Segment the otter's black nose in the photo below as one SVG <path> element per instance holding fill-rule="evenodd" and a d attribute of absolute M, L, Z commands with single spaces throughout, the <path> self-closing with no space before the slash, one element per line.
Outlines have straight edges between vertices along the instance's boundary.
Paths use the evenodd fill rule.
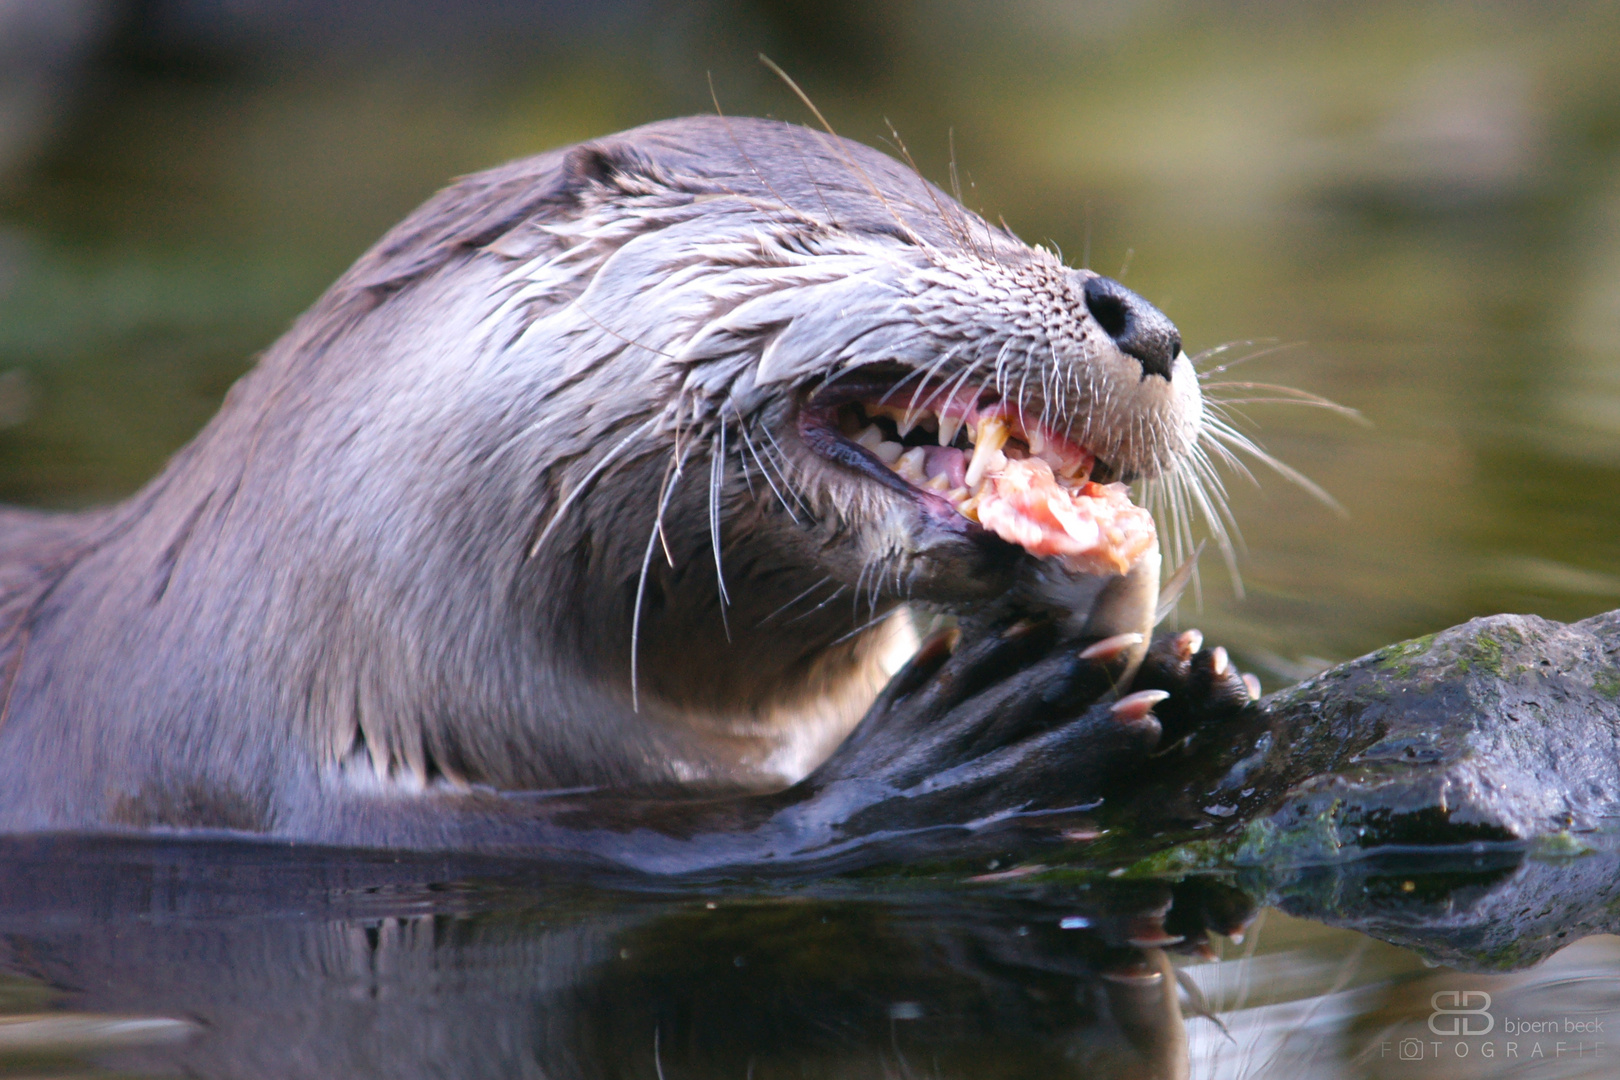
<path fill-rule="evenodd" d="M 1177 328 L 1164 314 L 1141 297 L 1114 280 L 1098 276 L 1085 281 L 1084 293 L 1087 309 L 1100 326 L 1111 336 L 1119 349 L 1140 361 L 1144 375 L 1157 375 L 1169 381 L 1174 361 L 1181 351 L 1181 340 Z"/>

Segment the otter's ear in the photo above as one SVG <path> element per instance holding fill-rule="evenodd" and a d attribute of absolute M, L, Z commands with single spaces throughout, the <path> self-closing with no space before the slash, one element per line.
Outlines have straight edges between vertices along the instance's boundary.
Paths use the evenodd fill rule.
<path fill-rule="evenodd" d="M 644 194 L 656 187 L 667 186 L 667 181 L 653 163 L 625 143 L 596 142 L 577 146 L 567 153 L 562 166 L 564 188 L 576 196 L 591 188 L 604 188 L 628 194 Z"/>
<path fill-rule="evenodd" d="M 485 250 L 507 258 L 525 260 L 534 257 L 540 250 L 553 248 L 556 240 L 544 229 L 544 223 L 560 214 L 569 215 L 580 212 L 586 205 L 619 195 L 643 195 L 670 187 L 668 179 L 653 163 L 626 143 L 596 142 L 581 145 L 568 150 L 538 199 L 531 199 L 524 217 L 512 228 L 483 245 Z"/>
<path fill-rule="evenodd" d="M 567 153 L 563 166 L 565 184 L 569 187 L 578 187 L 590 183 L 607 185 L 617 169 L 608 147 L 598 144 L 586 144 L 575 147 Z"/>

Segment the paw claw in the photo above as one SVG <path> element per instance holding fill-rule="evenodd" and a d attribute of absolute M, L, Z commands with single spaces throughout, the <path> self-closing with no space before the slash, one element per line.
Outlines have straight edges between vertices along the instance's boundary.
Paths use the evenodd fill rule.
<path fill-rule="evenodd" d="M 1017 620 L 1003 629 L 1000 636 L 1005 641 L 1014 641 L 1026 637 L 1041 626 L 1041 622 L 1034 619 L 1022 618 Z"/>
<path fill-rule="evenodd" d="M 1248 694 L 1251 701 L 1258 701 L 1262 695 L 1262 688 L 1259 680 L 1253 673 L 1244 673 L 1241 677 Z"/>
<path fill-rule="evenodd" d="M 1078 654 L 1081 659 L 1096 661 L 1107 661 L 1115 658 L 1128 649 L 1141 643 L 1145 639 L 1141 633 L 1129 632 L 1102 639 L 1082 650 Z"/>
<path fill-rule="evenodd" d="M 1115 719 L 1124 722 L 1136 721 L 1148 716 L 1157 705 L 1170 697 L 1169 692 L 1162 690 L 1143 690 L 1126 695 L 1111 705 L 1110 710 Z"/>
<path fill-rule="evenodd" d="M 1216 646 L 1211 652 L 1211 668 L 1214 675 L 1220 677 L 1225 675 L 1230 666 L 1229 657 L 1223 646 Z"/>
<path fill-rule="evenodd" d="M 1178 635 L 1175 640 L 1175 649 L 1180 658 L 1184 660 L 1190 660 L 1203 646 L 1203 634 L 1198 629 L 1190 629 Z"/>

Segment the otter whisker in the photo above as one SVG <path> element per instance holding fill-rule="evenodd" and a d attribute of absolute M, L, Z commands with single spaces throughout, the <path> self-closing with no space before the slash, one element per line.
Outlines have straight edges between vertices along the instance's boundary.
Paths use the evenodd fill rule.
<path fill-rule="evenodd" d="M 761 619 L 755 627 L 762 627 L 766 623 L 806 598 L 817 589 L 831 580 L 830 574 L 821 578 L 799 594 Z"/>
<path fill-rule="evenodd" d="M 1050 427 L 1050 417 L 1054 407 L 1054 400 L 1060 397 L 1060 389 L 1057 383 L 1060 373 L 1054 344 L 1049 338 L 1047 343 L 1051 365 L 1041 372 L 1041 385 L 1043 406 L 1039 422 L 1044 427 Z"/>
<path fill-rule="evenodd" d="M 1226 425 L 1228 421 L 1223 411 L 1213 403 L 1209 403 L 1206 419 L 1206 430 L 1202 435 L 1202 446 L 1205 451 L 1213 454 L 1224 465 L 1251 483 L 1258 485 L 1258 480 L 1245 462 L 1234 453 L 1221 441 L 1213 438 L 1213 429 L 1216 424 Z"/>
<path fill-rule="evenodd" d="M 1175 531 L 1176 562 L 1180 563 L 1191 557 L 1188 553 L 1194 551 L 1193 512 L 1191 497 L 1187 490 L 1188 478 L 1177 472 L 1172 490 L 1175 521 Z M 1198 604 L 1202 604 L 1201 581 L 1195 580 L 1195 594 Z M 1196 565 L 1193 572 L 1196 579 L 1198 572 Z"/>
<path fill-rule="evenodd" d="M 1183 526 L 1190 518 L 1187 507 L 1196 507 L 1220 550 L 1237 593 L 1241 597 L 1242 587 L 1236 559 L 1240 533 L 1230 511 L 1224 485 L 1203 447 L 1209 439 L 1201 435 L 1201 442 L 1192 446 L 1180 466 L 1164 474 L 1158 482 L 1165 486 L 1168 501 L 1177 520 L 1173 530 L 1172 550 L 1174 561 L 1180 563 L 1182 554 L 1191 543 L 1190 531 Z"/>
<path fill-rule="evenodd" d="M 571 505 L 591 484 L 602 472 L 616 461 L 619 455 L 630 443 L 646 434 L 657 422 L 657 418 L 652 418 L 639 425 L 597 460 L 575 487 L 562 499 L 544 527 L 530 546 L 527 556 L 534 558 Z"/>
<path fill-rule="evenodd" d="M 791 213 L 800 217 L 807 217 L 792 206 L 765 177 L 757 167 L 737 137 L 728 117 L 724 114 L 721 108 L 715 88 L 712 73 L 707 73 L 708 84 L 716 115 L 722 122 L 726 129 L 728 137 L 750 171 L 765 189 L 785 208 Z"/>
<path fill-rule="evenodd" d="M 1252 456 L 1283 477 L 1291 481 L 1341 516 L 1348 517 L 1348 513 L 1342 505 L 1321 487 L 1302 473 L 1280 461 L 1241 432 L 1222 421 L 1217 420 L 1209 426 L 1210 434 L 1222 443 Z"/>
<path fill-rule="evenodd" d="M 923 239 L 893 207 L 882 191 L 849 152 L 830 124 L 812 100 L 786 72 L 761 52 L 757 57 L 784 82 L 810 111 L 832 139 L 833 148 L 846 164 L 863 182 L 868 189 L 912 242 L 920 246 L 927 246 Z"/>
<path fill-rule="evenodd" d="M 727 611 L 730 601 L 725 582 L 722 560 L 720 528 L 720 506 L 721 488 L 724 478 L 725 452 L 725 426 L 723 422 L 719 427 L 712 445 L 709 492 L 709 521 L 711 540 L 715 563 L 720 612 L 723 630 L 727 641 L 731 641 Z"/>
<path fill-rule="evenodd" d="M 869 612 L 874 615 L 881 600 L 885 578 L 883 573 L 884 565 L 880 557 L 878 561 L 878 571 L 872 576 L 869 604 Z"/>
<path fill-rule="evenodd" d="M 583 294 L 569 301 L 569 307 L 583 316 L 604 333 L 631 347 L 639 348 L 666 359 L 673 359 L 675 354 L 644 344 L 605 324 L 595 317 L 581 301 Z"/>
<path fill-rule="evenodd" d="M 1243 356 L 1199 373 L 1200 381 L 1222 373 L 1232 368 L 1245 363 L 1281 352 L 1301 347 L 1307 343 L 1299 341 L 1274 344 L 1270 347 Z M 1246 342 L 1242 344 L 1256 344 L 1256 342 Z"/>
<path fill-rule="evenodd" d="M 851 617 L 852 621 L 858 622 L 860 618 L 859 611 L 862 595 L 864 591 L 866 577 L 872 566 L 871 561 L 866 561 L 862 566 L 856 581 L 852 598 Z"/>
<path fill-rule="evenodd" d="M 639 686 L 638 655 L 641 619 L 644 597 L 654 547 L 663 536 L 663 516 L 682 474 L 686 456 L 683 451 L 679 458 L 674 460 L 672 469 L 666 476 L 666 480 L 641 564 L 633 611 L 630 656 L 630 679 L 632 694 L 632 710 L 639 713 Z"/>
<path fill-rule="evenodd" d="M 1020 381 L 1017 402 L 1020 412 L 1025 409 L 1027 402 L 1027 386 L 1031 370 L 1034 366 L 1033 358 L 1026 353 L 1024 368 Z"/>
<path fill-rule="evenodd" d="M 855 594 L 852 599 L 852 620 L 860 620 L 859 610 L 864 596 L 869 609 L 869 618 L 875 615 L 882 582 L 882 556 L 873 556 L 864 563 L 857 579 Z"/>
<path fill-rule="evenodd" d="M 949 158 L 948 173 L 953 196 L 959 204 L 962 200 L 962 192 L 954 143 L 954 126 L 949 126 L 948 131 L 948 154 Z"/>
<path fill-rule="evenodd" d="M 1243 398 L 1216 397 L 1211 400 L 1223 405 L 1244 404 L 1294 404 L 1323 408 L 1370 427 L 1370 422 L 1358 410 L 1340 404 L 1320 395 L 1295 388 L 1276 384 L 1239 381 L 1224 381 L 1206 384 L 1202 388 L 1207 395 L 1212 391 L 1232 389 L 1268 391 L 1283 396 L 1273 397 Z"/>
<path fill-rule="evenodd" d="M 882 555 L 875 555 L 866 562 L 858 579 L 859 583 L 852 613 L 852 618 L 859 619 L 859 608 L 864 598 L 868 611 L 868 619 L 875 617 L 877 605 L 881 595 L 884 567 Z"/>
<path fill-rule="evenodd" d="M 972 238 L 969 230 L 964 227 L 959 216 L 947 213 L 943 205 L 917 165 L 903 139 L 891 121 L 885 116 L 884 121 L 890 132 L 895 144 L 909 167 L 927 192 L 939 219 L 944 223 L 954 239 L 968 248 L 978 262 L 984 265 L 985 261 Z"/>
<path fill-rule="evenodd" d="M 800 507 L 807 516 L 814 516 L 812 510 L 804 501 L 797 489 L 793 487 L 781 463 L 787 460 L 787 455 L 778 442 L 770 428 L 767 426 L 763 429 L 777 456 L 772 462 L 777 466 L 779 476 Z"/>
<path fill-rule="evenodd" d="M 1163 475 L 1159 480 L 1144 485 L 1142 502 L 1154 516 L 1156 520 L 1161 520 L 1169 527 L 1160 531 L 1165 541 L 1163 553 L 1171 565 L 1181 565 L 1183 552 L 1182 546 L 1183 512 L 1179 498 L 1179 486 L 1176 474 Z"/>
<path fill-rule="evenodd" d="M 1198 490 L 1203 491 L 1218 509 L 1220 518 L 1229 526 L 1233 536 L 1240 539 L 1240 529 L 1229 507 L 1229 499 L 1225 483 L 1207 452 L 1207 448 L 1213 444 L 1206 440 L 1192 448 L 1188 456 L 1193 474 L 1199 478 Z M 1242 472 L 1252 480 L 1252 474 L 1243 467 Z"/>
<path fill-rule="evenodd" d="M 962 192 L 954 141 L 954 127 L 948 127 L 949 175 L 953 196 L 958 204 L 955 212 L 963 219 L 964 228 L 971 238 L 975 215 L 969 215 L 961 205 L 962 199 Z M 978 217 L 979 224 L 985 227 L 989 253 L 998 268 L 1005 268 L 996 247 L 995 238 L 990 229 L 988 222 Z M 973 245 L 974 254 L 984 261 L 976 245 Z"/>
<path fill-rule="evenodd" d="M 984 361 L 983 354 L 973 361 L 952 383 L 948 384 L 948 392 L 944 395 L 943 400 L 947 405 L 956 400 L 961 391 Z"/>
<path fill-rule="evenodd" d="M 1277 339 L 1238 339 L 1212 346 L 1189 355 L 1189 359 L 1196 367 L 1205 361 L 1230 351 L 1235 348 L 1258 345 L 1272 345 L 1277 343 Z"/>
<path fill-rule="evenodd" d="M 785 497 L 772 479 L 751 439 L 748 435 L 746 426 L 739 424 L 739 432 L 749 453 L 753 455 L 756 464 L 763 478 L 771 489 L 784 509 L 795 524 L 799 524 L 799 519 Z M 782 477 L 785 485 L 786 478 Z"/>
<path fill-rule="evenodd" d="M 746 455 L 739 452 L 738 459 L 742 477 L 748 489 L 751 498 L 757 497 L 752 480 L 752 474 L 749 468 Z M 733 402 L 733 411 L 737 418 L 739 432 L 743 431 L 744 423 L 742 415 Z M 725 422 L 722 417 L 721 424 Z"/>
<path fill-rule="evenodd" d="M 829 647 L 838 645 L 861 634 L 894 615 L 894 611 L 886 611 L 880 614 L 874 614 L 868 619 L 834 640 L 830 643 Z"/>
<path fill-rule="evenodd" d="M 684 430 L 678 418 L 673 433 L 673 446 L 670 462 L 660 489 L 659 504 L 661 508 L 667 501 L 664 492 L 672 486 L 672 479 L 677 477 L 695 440 L 683 445 Z M 658 534 L 667 564 L 672 570 L 676 564 L 668 542 L 668 537 L 663 527 L 663 517 L 661 509 L 657 517 Z"/>
<path fill-rule="evenodd" d="M 998 352 L 994 374 L 994 381 L 998 395 L 1004 399 L 1006 395 L 1006 361 L 1008 354 L 1008 350 L 1014 343 L 1016 339 L 1010 336 L 1003 348 Z"/>
<path fill-rule="evenodd" d="M 836 217 L 827 200 L 825 191 L 815 177 L 814 172 L 805 156 L 802 144 L 799 140 L 792 140 L 791 145 L 795 155 L 799 160 L 806 179 L 811 185 L 826 214 L 826 227 L 831 228 L 841 228 Z"/>
<path fill-rule="evenodd" d="M 908 407 L 915 411 L 919 406 L 919 398 L 928 388 L 935 375 L 951 360 L 962 351 L 965 345 L 957 345 L 948 350 L 932 364 L 927 368 L 912 396 Z M 887 392 L 879 399 L 879 403 L 885 402 L 898 385 Z M 932 401 L 935 397 L 931 396 L 928 400 Z"/>
<path fill-rule="evenodd" d="M 926 388 L 927 377 L 924 373 L 928 370 L 920 367 L 914 367 L 899 379 L 878 399 L 878 404 L 884 404 L 907 383 L 914 379 L 920 379 L 917 393 Z M 824 381 L 822 387 L 829 385 L 835 380 L 835 376 Z M 845 368 L 842 373 L 858 371 L 859 367 Z M 915 396 L 911 407 L 915 409 Z"/>
<path fill-rule="evenodd" d="M 1360 423 L 1370 425 L 1369 421 L 1358 410 L 1327 400 L 1313 400 L 1297 397 L 1223 397 L 1218 400 L 1219 404 L 1227 406 L 1266 405 L 1293 405 L 1322 408 Z"/>
<path fill-rule="evenodd" d="M 839 597 L 848 586 L 840 583 L 837 588 L 824 600 L 811 609 L 786 621 L 783 626 L 791 625 L 822 610 Z M 824 582 L 829 579 L 823 579 Z"/>

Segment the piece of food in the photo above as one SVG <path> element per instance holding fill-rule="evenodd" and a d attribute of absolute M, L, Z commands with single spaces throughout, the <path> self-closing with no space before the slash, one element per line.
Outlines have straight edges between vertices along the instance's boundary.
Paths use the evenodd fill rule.
<path fill-rule="evenodd" d="M 883 402 L 852 402 L 840 408 L 836 420 L 843 437 L 863 448 L 881 465 L 973 522 L 1038 557 L 1056 559 L 1070 573 L 1103 577 L 1126 574 L 1157 542 L 1152 515 L 1130 502 L 1126 484 L 1091 481 L 1097 458 L 1084 447 L 1005 402 L 981 403 L 982 390 L 974 390 L 940 401 L 943 395 L 918 393 L 916 406 L 904 407 Z"/>
<path fill-rule="evenodd" d="M 1048 463 L 1038 458 L 1009 459 L 1001 469 L 987 473 L 977 499 L 977 519 L 982 526 L 1035 555 L 1057 557 L 1071 572 L 1101 575 L 1124 574 L 1155 542 L 1154 520 L 1146 510 L 1131 504 L 1125 484 L 1099 484 L 1086 481 L 1072 486 L 1059 481 Z"/>

